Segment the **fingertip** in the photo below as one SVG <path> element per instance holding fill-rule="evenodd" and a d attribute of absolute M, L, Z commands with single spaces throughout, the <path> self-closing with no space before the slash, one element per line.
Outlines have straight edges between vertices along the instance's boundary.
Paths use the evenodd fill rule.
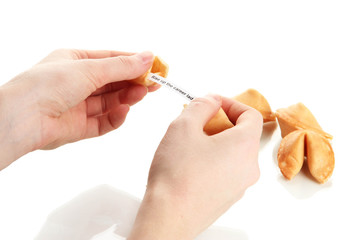
<path fill-rule="evenodd" d="M 233 99 L 227 98 L 228 97 L 223 97 L 222 100 L 222 107 L 226 114 L 229 118 L 231 122 L 236 123 L 238 123 L 240 116 L 244 113 L 252 108 L 240 102 Z"/>
<path fill-rule="evenodd" d="M 144 51 L 142 52 L 141 52 L 135 55 L 135 56 L 139 58 L 144 65 L 148 65 L 153 62 L 154 58 L 154 54 L 150 51 Z"/>
<path fill-rule="evenodd" d="M 236 123 L 235 129 L 240 129 L 244 134 L 244 130 L 246 132 L 248 136 L 252 136 L 256 139 L 260 139 L 263 128 L 263 119 L 261 114 L 256 110 L 252 108 L 249 108 L 249 109 L 242 113 L 239 117 Z"/>

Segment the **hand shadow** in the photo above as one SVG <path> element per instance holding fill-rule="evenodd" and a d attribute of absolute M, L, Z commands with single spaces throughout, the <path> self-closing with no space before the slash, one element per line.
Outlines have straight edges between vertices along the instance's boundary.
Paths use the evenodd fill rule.
<path fill-rule="evenodd" d="M 136 214 L 140 205 L 140 200 L 126 193 L 107 185 L 100 185 L 81 194 L 65 204 L 56 209 L 50 214 L 35 240 L 62 240 L 66 239 L 77 240 L 90 240 L 93 236 L 106 230 L 115 224 L 120 223 L 123 234 L 129 234 L 135 219 Z"/>
<path fill-rule="evenodd" d="M 34 240 L 62 240 L 66 239 L 77 240 L 107 240 L 124 239 L 120 237 L 128 237 L 130 232 L 140 205 L 140 200 L 126 193 L 107 185 L 100 185 L 81 194 L 62 206 L 53 211 L 48 217 L 40 232 Z M 231 240 L 248 240 L 247 234 L 243 231 L 211 226 L 196 238 L 196 240 L 216 240 L 220 239 Z"/>
<path fill-rule="evenodd" d="M 305 160 L 302 168 L 300 172 L 292 179 L 288 180 L 283 176 L 279 169 L 279 173 L 278 182 L 292 195 L 298 199 L 305 199 L 309 198 L 318 192 L 324 189 L 332 186 L 331 180 L 323 184 L 319 184 L 312 176 L 310 173 L 306 160 Z M 277 155 L 281 140 L 279 140 L 275 146 L 273 152 L 273 159 L 275 164 L 278 166 Z"/>

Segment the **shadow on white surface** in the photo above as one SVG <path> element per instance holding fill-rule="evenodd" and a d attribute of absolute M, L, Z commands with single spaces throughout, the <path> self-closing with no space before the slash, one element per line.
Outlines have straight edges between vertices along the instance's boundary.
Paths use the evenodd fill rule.
<path fill-rule="evenodd" d="M 279 169 L 279 174 L 278 181 L 291 195 L 298 199 L 304 199 L 309 198 L 319 191 L 323 190 L 332 186 L 331 180 L 323 184 L 319 184 L 312 176 L 310 173 L 306 161 L 301 170 L 293 179 L 289 180 L 285 179 Z M 278 166 L 277 155 L 281 140 L 280 139 L 274 147 L 273 154 L 273 159 L 275 164 Z"/>
<path fill-rule="evenodd" d="M 225 228 L 212 226 L 197 237 L 195 240 L 247 240 L 248 236 L 243 232 Z M 124 237 L 120 237 L 116 232 L 116 225 L 114 225 L 105 231 L 98 234 L 91 238 L 91 240 L 122 240 L 126 239 Z"/>
<path fill-rule="evenodd" d="M 66 239 L 71 240 L 114 240 L 126 238 L 129 234 L 133 224 L 140 205 L 140 200 L 126 193 L 107 185 L 101 185 L 85 192 L 76 197 L 72 200 L 55 210 L 50 214 L 35 240 L 62 240 Z M 247 233 L 241 231 L 217 227 L 212 226 L 199 235 L 195 240 L 217 240 L 221 239 L 228 240 L 248 240 Z"/>
<path fill-rule="evenodd" d="M 277 126 L 277 122 L 276 121 L 272 122 L 264 123 L 263 128 L 263 129 L 260 141 L 260 149 L 264 148 L 271 139 L 275 130 L 276 130 Z"/>

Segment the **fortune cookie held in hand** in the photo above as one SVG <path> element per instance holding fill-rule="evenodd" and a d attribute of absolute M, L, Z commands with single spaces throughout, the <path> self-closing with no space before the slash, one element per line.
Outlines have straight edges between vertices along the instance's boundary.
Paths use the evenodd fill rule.
<path fill-rule="evenodd" d="M 276 121 L 275 114 L 271 110 L 270 106 L 264 96 L 257 91 L 253 89 L 248 89 L 248 90 L 234 97 L 233 99 L 251 107 L 255 109 L 261 113 L 263 117 L 263 122 Z M 216 134 L 234 126 L 234 125 L 228 118 L 226 114 L 223 109 L 220 109 L 218 113 L 205 125 L 204 130 L 208 135 Z"/>
<path fill-rule="evenodd" d="M 148 80 L 148 75 L 149 73 L 153 73 L 165 78 L 166 78 L 168 74 L 169 68 L 168 64 L 161 59 L 160 57 L 156 56 L 155 55 L 152 66 L 149 70 L 149 71 L 144 74 L 141 76 L 135 79 L 131 80 L 131 82 L 143 85 L 147 87 L 153 86 L 157 84 L 156 83 L 150 80 Z"/>

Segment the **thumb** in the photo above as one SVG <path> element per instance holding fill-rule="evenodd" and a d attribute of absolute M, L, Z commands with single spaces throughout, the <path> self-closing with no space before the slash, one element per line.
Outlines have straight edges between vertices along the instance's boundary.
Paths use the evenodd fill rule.
<path fill-rule="evenodd" d="M 221 96 L 212 94 L 201 98 L 195 98 L 184 110 L 180 117 L 183 117 L 191 121 L 191 125 L 198 129 L 202 131 L 207 122 L 213 117 L 214 117 L 219 110 L 220 109 L 222 100 L 221 101 Z"/>
<path fill-rule="evenodd" d="M 151 52 L 145 51 L 147 52 L 138 53 L 133 55 L 127 56 L 122 56 L 112 57 L 100 59 L 90 59 L 84 60 L 87 67 L 86 69 L 90 74 L 87 76 L 91 76 L 98 87 L 104 86 L 106 84 L 118 81 L 134 79 L 142 75 L 147 72 L 152 65 L 153 60 L 154 56 Z"/>

